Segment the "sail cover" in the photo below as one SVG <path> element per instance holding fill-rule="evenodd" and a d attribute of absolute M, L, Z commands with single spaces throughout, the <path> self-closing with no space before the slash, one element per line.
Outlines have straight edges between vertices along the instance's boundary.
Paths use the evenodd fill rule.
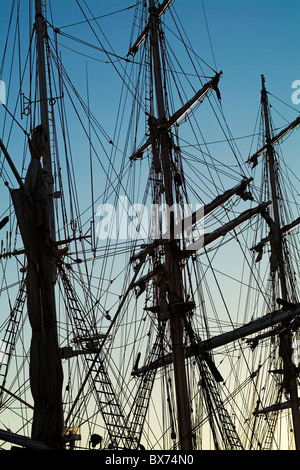
<path fill-rule="evenodd" d="M 61 390 L 63 377 L 57 337 L 57 330 L 55 308 L 55 300 L 52 294 L 53 290 L 52 266 L 53 256 L 45 214 L 47 213 L 42 167 L 39 160 L 40 152 L 35 153 L 30 141 L 32 159 L 28 169 L 25 184 L 28 194 L 21 189 L 13 190 L 11 194 L 27 258 L 27 300 L 28 314 L 32 330 L 30 357 L 30 375 L 31 389 L 34 401 L 34 413 L 32 429 L 32 438 L 46 443 L 51 446 L 58 447 L 57 436 L 63 436 L 63 423 Z"/>

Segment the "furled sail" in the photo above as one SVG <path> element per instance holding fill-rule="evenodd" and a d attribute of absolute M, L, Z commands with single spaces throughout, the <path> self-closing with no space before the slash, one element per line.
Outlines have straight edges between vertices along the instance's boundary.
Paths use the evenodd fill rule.
<path fill-rule="evenodd" d="M 12 190 L 12 198 L 27 258 L 27 303 L 29 319 L 32 329 L 32 335 L 30 355 L 30 377 L 32 394 L 35 402 L 32 432 L 32 438 L 39 441 L 55 447 L 59 445 L 55 436 L 63 434 L 63 423 L 61 409 L 61 387 L 63 378 L 56 333 L 56 325 L 53 313 L 53 300 L 50 295 L 52 282 L 51 263 L 53 259 L 53 252 L 46 221 L 46 200 L 43 173 L 40 161 L 45 145 L 45 136 L 40 125 L 33 133 L 33 138 L 29 142 L 32 159 L 26 177 L 25 186 L 28 191 L 28 195 L 21 189 Z"/>

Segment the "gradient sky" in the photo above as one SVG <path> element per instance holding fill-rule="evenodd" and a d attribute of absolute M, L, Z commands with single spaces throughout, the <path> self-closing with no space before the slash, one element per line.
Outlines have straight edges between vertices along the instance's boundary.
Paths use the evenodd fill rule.
<path fill-rule="evenodd" d="M 223 71 L 220 87 L 223 108 L 233 136 L 239 138 L 253 133 L 260 102 L 261 74 L 265 74 L 267 90 L 288 105 L 277 105 L 284 116 L 290 121 L 294 119 L 300 111 L 300 104 L 292 104 L 292 83 L 300 78 L 299 44 L 300 36 L 299 30 L 300 4 L 299 0 L 204 0 L 207 25 L 203 15 L 203 4 L 201 0 L 175 0 L 174 5 L 193 47 L 201 57 L 213 67 Z M 109 136 L 113 133 L 117 102 L 119 97 L 120 80 L 105 54 L 94 50 L 88 52 L 97 60 L 89 62 L 90 85 L 93 90 L 91 109 Z M 116 54 L 124 58 L 128 50 L 133 13 L 133 9 L 101 19 L 101 26 L 109 39 Z M 53 25 L 72 35 L 91 41 L 92 37 L 87 35 L 85 25 L 65 27 L 82 19 L 76 0 L 52 0 Z M 72 74 L 75 86 L 82 89 L 82 94 L 86 93 L 86 58 L 73 53 L 66 49 L 62 49 L 66 67 Z M 86 0 L 95 17 L 123 9 L 134 4 L 134 0 Z M 15 134 L 10 140 L 8 149 L 19 171 L 21 170 L 24 135 L 18 127 L 14 126 Z M 3 53 L 12 0 L 0 0 L 0 58 Z M 9 110 L 13 112 L 15 100 L 14 95 L 18 89 L 18 82 L 15 78 L 10 84 L 9 71 L 10 61 L 6 61 L 1 77 L 14 99 L 8 103 Z M 288 163 L 299 177 L 300 174 L 299 153 L 298 144 L 294 138 L 288 146 Z M 4 184 L 4 180 L 0 178 L 0 219 L 5 216 L 9 201 L 8 191 Z M 251 137 L 237 140 L 244 162 L 248 158 Z M 77 150 L 83 166 L 87 166 L 84 153 L 81 149 L 81 142 L 78 142 Z M 65 46 L 74 47 L 74 42 L 58 38 Z M 0 108 L 0 135 L 1 137 L 4 114 Z M 28 26 L 26 26 L 24 40 L 24 51 L 28 38 Z M 278 115 L 278 127 L 287 122 Z M 20 0 L 22 7 L 29 0 Z M 14 181 L 7 164 L 5 168 Z M 0 236 L 5 238 L 5 229 Z M 299 143 L 299 129 L 296 135 Z M 88 198 L 90 194 L 81 194 Z"/>
<path fill-rule="evenodd" d="M 300 104 L 292 104 L 292 82 L 300 80 L 299 51 L 299 28 L 300 2 L 296 0 L 206 0 L 175 0 L 174 5 L 191 43 L 197 54 L 218 71 L 222 69 L 223 75 L 219 85 L 222 97 L 222 105 L 233 136 L 239 138 L 253 133 L 260 102 L 261 74 L 265 74 L 267 90 L 288 105 L 280 110 L 287 120 L 293 120 L 300 111 Z M 92 49 L 83 50 L 97 60 L 89 61 L 89 78 L 92 91 L 91 109 L 107 133 L 111 136 L 119 96 L 120 80 L 105 54 Z M 100 21 L 101 26 L 117 55 L 124 57 L 128 50 L 134 8 L 122 13 L 117 11 L 134 4 L 134 2 L 119 0 L 111 2 L 95 0 L 89 0 L 88 4 L 95 17 L 115 12 L 116 14 L 103 17 Z M 70 34 L 91 42 L 95 39 L 87 36 L 86 25 L 68 26 L 83 19 L 76 0 L 50 1 L 54 26 Z M 62 47 L 63 58 L 67 69 L 71 73 L 75 86 L 82 89 L 83 96 L 86 91 L 86 58 Z M 12 1 L 0 0 L 1 11 L 0 22 L 0 52 L 2 56 Z M 20 169 L 18 136 L 23 137 L 22 131 L 18 127 L 14 139 L 10 141 L 9 148 L 18 169 Z M 9 61 L 6 60 L 1 78 L 15 95 L 19 82 L 15 79 L 9 84 Z M 7 207 L 7 189 L 1 179 L 0 184 L 0 218 Z M 237 140 L 244 162 L 249 156 L 250 138 Z M 68 47 L 80 49 L 80 45 L 60 36 L 58 41 Z M 290 146 L 290 163 L 298 164 L 297 156 L 298 150 L 295 146 Z M 24 36 L 24 49 L 28 36 L 28 26 L 26 26 Z M 15 99 L 8 103 L 9 110 L 13 111 Z M 279 116 L 278 127 L 287 123 Z M 0 122 L 3 122 L 3 114 L 0 109 Z M 203 4 L 205 8 L 206 20 L 203 11 Z"/>
<path fill-rule="evenodd" d="M 218 71 L 222 70 L 223 74 L 219 86 L 222 97 L 222 106 L 231 131 L 237 142 L 243 162 L 247 160 L 250 151 L 251 139 L 260 105 L 261 74 L 265 74 L 267 90 L 287 104 L 283 105 L 271 97 L 277 128 L 295 119 L 300 111 L 300 104 L 292 104 L 292 82 L 300 80 L 299 51 L 299 28 L 300 6 L 299 0 L 190 0 L 174 0 L 174 7 L 194 49 L 199 56 Z M 79 44 L 58 35 L 59 43 L 90 55 L 96 60 L 90 60 L 88 64 L 90 87 L 92 91 L 91 110 L 110 137 L 113 133 L 114 122 L 117 111 L 121 81 L 114 68 L 103 52 L 82 47 Z M 116 55 L 125 57 L 128 51 L 134 9 L 117 12 L 135 4 L 129 0 L 116 0 L 112 2 L 101 0 L 89 0 L 88 4 L 95 17 L 103 15 L 99 22 Z M 70 26 L 83 19 L 76 0 L 51 0 L 50 4 L 53 17 L 53 25 L 72 35 L 97 45 L 95 39 L 85 24 Z M 81 90 L 82 95 L 86 97 L 86 69 L 87 57 L 78 55 L 63 46 L 62 53 L 65 67 L 72 76 L 75 86 Z M 10 140 L 8 149 L 20 172 L 23 148 L 23 132 L 15 125 L 15 132 Z M 0 0 L 1 11 L 0 20 L 0 56 L 2 56 L 12 2 Z M 287 156 L 289 165 L 299 176 L 300 170 L 298 144 L 297 140 L 299 131 L 295 131 L 292 141 L 287 142 Z M 13 111 L 19 83 L 17 74 L 15 79 L 9 83 L 9 62 L 7 59 L 2 75 L 13 99 L 8 103 L 9 110 Z M 81 180 L 85 176 L 88 185 L 89 174 L 86 170 L 88 146 L 79 140 L 76 144 L 76 163 L 82 163 Z M 2 178 L 0 184 L 0 217 L 7 215 L 9 196 Z M 24 52 L 27 46 L 28 34 L 27 18 L 24 14 Z M 90 193 L 85 192 L 79 196 L 86 199 L 84 207 L 90 206 Z M 216 140 L 212 128 L 210 138 Z M 104 178 L 100 171 L 95 178 Z M 4 121 L 0 108 L 0 123 Z M 6 134 L 10 121 L 9 117 L 6 126 Z M 21 8 L 28 4 L 21 1 Z M 12 176 L 7 163 L 5 167 Z"/>
<path fill-rule="evenodd" d="M 248 134 L 255 122 L 260 93 L 260 75 L 265 74 L 267 87 L 274 95 L 291 105 L 292 85 L 293 81 L 300 80 L 299 51 L 299 29 L 300 1 L 293 0 L 204 0 L 205 11 L 213 50 L 213 58 L 203 14 L 203 6 L 201 0 L 175 0 L 174 5 L 194 48 L 201 57 L 214 67 L 214 58 L 217 69 L 224 71 L 220 86 L 224 107 L 230 120 L 231 129 L 235 136 Z M 101 19 L 101 26 L 109 38 L 117 54 L 124 57 L 128 47 L 133 13 L 133 9 Z M 75 0 L 52 0 L 51 4 L 55 26 L 63 27 L 81 19 L 80 12 Z M 115 73 L 111 65 L 98 62 L 97 67 L 98 81 L 101 77 L 99 103 L 108 113 L 110 108 L 110 96 L 114 94 Z M 121 0 L 109 1 L 89 0 L 88 4 L 96 17 L 134 4 L 134 2 Z M 1 11 L 0 20 L 0 51 L 2 55 L 12 1 L 0 0 Z M 77 73 L 79 82 L 85 71 L 76 55 L 70 55 L 70 60 Z M 63 29 L 71 35 L 81 35 L 85 39 L 84 26 L 76 26 Z M 9 71 L 7 66 L 3 72 L 2 80 L 8 85 Z M 92 56 L 102 60 L 107 58 L 102 54 L 90 50 Z M 65 44 L 74 48 L 74 43 L 63 40 Z M 294 107 L 300 111 L 300 105 Z"/>

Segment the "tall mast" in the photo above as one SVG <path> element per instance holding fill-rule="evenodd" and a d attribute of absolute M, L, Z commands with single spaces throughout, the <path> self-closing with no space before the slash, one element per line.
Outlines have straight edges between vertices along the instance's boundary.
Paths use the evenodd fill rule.
<path fill-rule="evenodd" d="M 183 303 L 184 299 L 179 264 L 180 260 L 178 247 L 171 232 L 169 242 L 165 246 L 165 258 L 169 296 L 168 300 L 171 313 L 170 324 L 172 346 L 173 352 L 175 385 L 176 391 L 178 425 L 180 444 L 181 450 L 190 450 L 193 448 L 192 441 L 190 412 L 185 363 L 183 337 L 184 319 L 184 309 L 180 310 L 175 310 L 175 303 Z M 150 24 L 150 39 L 153 62 L 156 96 L 156 101 L 159 127 L 162 129 L 167 129 L 167 124 L 166 111 L 162 80 L 160 50 L 159 46 L 158 29 L 158 19 L 159 13 L 157 8 L 155 7 L 154 0 L 149 0 Z M 166 203 L 169 208 L 173 207 L 174 197 L 173 193 L 174 187 L 171 169 L 171 158 L 168 132 L 162 132 L 160 136 L 161 164 L 164 182 Z"/>
<path fill-rule="evenodd" d="M 40 103 L 41 123 L 48 138 L 43 165 L 43 170 L 47 172 L 48 190 L 48 197 L 49 227 L 51 239 L 55 242 L 55 223 L 53 203 L 53 178 L 51 158 L 50 143 L 49 137 L 50 133 L 49 128 L 49 117 L 47 89 L 45 53 L 44 42 L 45 34 L 47 30 L 45 19 L 42 12 L 42 0 L 35 0 L 35 15 L 36 23 L 37 49 L 38 71 L 40 98 Z"/>
<path fill-rule="evenodd" d="M 277 261 L 279 266 L 279 274 L 281 291 L 282 300 L 287 301 L 287 291 L 285 271 L 282 246 L 282 239 L 280 231 L 280 222 L 278 200 L 278 194 L 276 182 L 274 150 L 273 146 L 270 142 L 271 138 L 270 119 L 268 105 L 268 99 L 265 84 L 265 79 L 262 75 L 262 82 L 261 99 L 263 110 L 265 126 L 265 134 L 267 147 L 266 150 L 267 161 L 269 172 L 271 190 L 272 204 L 274 220 L 271 231 L 271 237 L 273 238 L 275 247 Z"/>
<path fill-rule="evenodd" d="M 35 403 L 32 436 L 36 441 L 43 441 L 47 444 L 56 448 L 62 447 L 62 438 L 64 431 L 62 405 L 62 368 L 58 342 L 57 324 L 55 298 L 55 273 L 53 259 L 53 242 L 55 242 L 55 225 L 53 201 L 53 181 L 49 133 L 49 121 L 44 41 L 46 36 L 46 22 L 42 12 L 42 0 L 35 0 L 35 11 L 37 46 L 37 65 L 39 80 L 40 102 L 41 123 L 47 138 L 43 164 L 43 172 L 46 176 L 47 186 L 47 202 L 45 211 L 43 228 L 36 228 L 37 246 L 37 260 L 39 276 L 40 302 L 41 319 L 37 321 L 41 331 L 33 331 L 33 339 L 31 349 L 31 367 L 34 371 L 34 385 L 32 384 Z M 37 285 L 32 288 L 37 289 Z"/>
<path fill-rule="evenodd" d="M 261 100 L 265 125 L 266 149 L 266 155 L 269 173 L 274 221 L 270 226 L 270 235 L 271 245 L 278 264 L 278 270 L 281 289 L 281 296 L 283 301 L 289 301 L 287 290 L 286 275 L 285 271 L 281 229 L 280 224 L 278 197 L 277 183 L 276 179 L 274 151 L 270 126 L 270 121 L 267 92 L 265 85 L 265 79 L 262 74 L 262 81 Z M 281 346 L 280 348 L 283 361 L 284 385 L 290 395 L 294 432 L 296 450 L 300 450 L 300 421 L 299 404 L 297 380 L 297 373 L 296 368 L 292 361 L 292 333 L 287 326 L 285 333 L 281 338 Z"/>

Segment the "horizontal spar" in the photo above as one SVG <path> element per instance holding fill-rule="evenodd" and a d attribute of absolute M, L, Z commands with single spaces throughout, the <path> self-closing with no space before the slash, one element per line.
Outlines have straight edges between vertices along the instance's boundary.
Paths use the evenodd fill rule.
<path fill-rule="evenodd" d="M 253 178 L 244 178 L 239 184 L 232 188 L 227 190 L 222 194 L 218 195 L 214 200 L 207 204 L 206 204 L 198 210 L 192 213 L 191 218 L 191 222 L 193 226 L 200 222 L 203 218 L 207 216 L 235 195 L 239 195 L 243 198 L 247 198 L 250 199 L 251 197 L 247 195 L 246 189 L 249 184 L 253 181 Z M 148 248 L 149 244 L 140 251 L 136 254 L 132 256 L 131 261 L 134 261 L 141 257 Z M 159 240 L 153 243 L 149 248 L 154 248 L 164 242 L 162 241 L 168 239 L 164 234 L 161 241 Z M 183 227 L 187 227 L 187 224 L 190 220 L 190 218 L 186 217 L 178 224 Z M 176 225 L 175 233 L 179 232 L 177 231 L 178 225 Z"/>
<path fill-rule="evenodd" d="M 248 220 L 258 214 L 266 210 L 268 206 L 272 203 L 270 202 L 261 203 L 257 207 L 249 209 L 240 214 L 237 218 L 230 221 L 223 226 L 210 233 L 204 235 L 199 239 L 192 243 L 192 247 L 190 250 L 189 246 L 186 250 L 182 250 L 181 255 L 182 259 L 187 258 L 192 255 L 196 252 L 203 248 L 207 246 L 221 237 L 225 236 L 227 233 L 236 228 L 244 222 Z"/>
<path fill-rule="evenodd" d="M 130 49 L 127 55 L 127 57 L 132 56 L 134 56 L 137 52 L 139 48 L 144 41 L 149 31 L 149 21 L 148 23 L 133 45 Z M 164 0 L 162 4 L 157 8 L 157 12 L 158 16 L 162 16 L 166 11 L 167 9 L 171 4 L 173 0 Z"/>
<path fill-rule="evenodd" d="M 61 245 L 70 243 L 73 241 L 81 241 L 91 237 L 89 235 L 85 235 L 85 236 L 74 237 L 72 238 L 61 240 L 53 242 L 53 247 L 57 247 Z M 0 259 L 5 258 L 7 258 L 13 256 L 18 256 L 26 253 L 25 250 L 26 249 L 16 249 L 16 250 L 9 252 L 5 252 L 7 253 L 0 254 Z"/>
<path fill-rule="evenodd" d="M 294 221 L 287 225 L 286 225 L 280 229 L 281 235 L 285 235 L 289 233 L 293 228 L 297 227 L 300 223 L 300 217 L 294 220 Z M 251 249 L 258 252 L 266 245 L 266 244 L 270 242 L 270 235 L 269 235 L 263 239 L 256 245 Z"/>
<path fill-rule="evenodd" d="M 218 90 L 218 83 L 221 76 L 222 72 L 218 73 L 201 88 L 189 101 L 173 114 L 165 124 L 165 128 L 169 129 L 173 126 L 193 107 L 195 103 L 199 101 L 205 97 L 209 91 L 213 89 Z M 148 138 L 146 142 L 136 151 L 131 155 L 130 160 L 133 161 L 138 159 L 142 157 L 143 153 L 150 147 L 151 143 L 151 138 Z"/>
<path fill-rule="evenodd" d="M 245 178 L 237 185 L 234 187 L 225 191 L 223 194 L 219 195 L 210 203 L 204 205 L 204 211 L 202 210 L 196 211 L 192 213 L 192 224 L 196 224 L 200 221 L 202 217 L 205 217 L 210 214 L 216 209 L 226 202 L 236 194 L 244 196 L 246 189 L 246 187 L 253 181 L 253 177 L 247 179 Z"/>
<path fill-rule="evenodd" d="M 253 412 L 254 417 L 255 416 L 260 415 L 265 415 L 268 413 L 273 413 L 273 412 L 285 410 L 291 408 L 291 402 L 289 401 L 282 403 L 276 403 L 260 410 L 257 410 Z M 299 400 L 299 404 L 300 406 L 300 402 Z"/>
<path fill-rule="evenodd" d="M 9 442 L 16 445 L 32 450 L 50 450 L 49 446 L 45 445 L 45 444 L 17 434 L 8 431 L 2 430 L 0 428 L 0 439 L 6 442 Z"/>
<path fill-rule="evenodd" d="M 289 310 L 279 310 L 268 314 L 256 320 L 254 320 L 240 327 L 228 332 L 218 335 L 207 340 L 199 341 L 192 349 L 191 347 L 185 348 L 185 358 L 192 357 L 195 355 L 195 346 L 200 355 L 205 352 L 213 350 L 219 347 L 224 346 L 238 340 L 246 337 L 283 322 L 290 321 L 297 316 L 300 315 L 300 308 L 296 308 Z M 133 371 L 131 375 L 138 375 L 146 373 L 147 371 L 162 367 L 173 363 L 173 354 L 169 354 L 164 357 L 159 358 L 158 360 L 146 366 Z"/>
<path fill-rule="evenodd" d="M 266 150 L 269 145 L 273 145 L 278 142 L 289 132 L 299 125 L 300 125 L 300 116 L 298 116 L 295 120 L 282 130 L 282 131 L 272 138 L 271 138 L 269 142 L 268 142 L 256 152 L 251 156 L 248 158 L 247 163 L 253 163 L 254 167 L 257 163 L 257 158 Z"/>

